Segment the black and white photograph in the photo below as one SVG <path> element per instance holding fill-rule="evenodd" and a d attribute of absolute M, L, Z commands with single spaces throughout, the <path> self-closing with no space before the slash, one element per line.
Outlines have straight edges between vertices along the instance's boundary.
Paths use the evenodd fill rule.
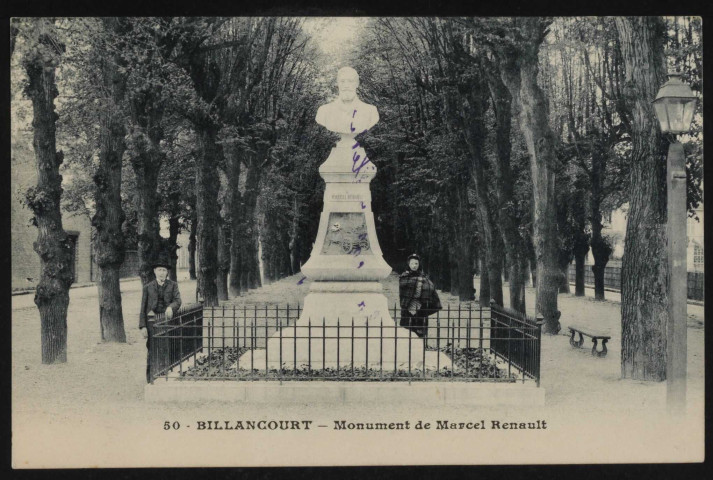
<path fill-rule="evenodd" d="M 313 16 L 25 16 L 10 18 L 10 36 L 11 456 L 14 469 L 77 468 L 698 463 L 705 458 L 703 91 L 703 19 L 698 16 Z"/>

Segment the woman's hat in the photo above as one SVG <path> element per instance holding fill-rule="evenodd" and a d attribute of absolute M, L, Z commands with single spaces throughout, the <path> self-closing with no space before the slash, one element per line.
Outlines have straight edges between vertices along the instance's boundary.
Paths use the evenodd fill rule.
<path fill-rule="evenodd" d="M 414 253 L 408 256 L 407 261 L 408 263 L 411 259 L 415 259 L 419 261 L 420 263 L 421 259 L 420 256 L 418 254 Z"/>

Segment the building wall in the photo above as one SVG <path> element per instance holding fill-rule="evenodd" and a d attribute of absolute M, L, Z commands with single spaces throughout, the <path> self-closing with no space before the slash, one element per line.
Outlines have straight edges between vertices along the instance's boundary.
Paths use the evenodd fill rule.
<path fill-rule="evenodd" d="M 690 272 L 698 271 L 700 272 L 704 271 L 703 258 L 704 234 L 704 214 L 702 206 L 695 212 L 700 221 L 690 218 L 687 219 L 687 235 L 688 239 L 687 258 L 687 270 Z M 628 205 L 624 205 L 622 208 L 612 212 L 610 218 L 605 218 L 605 225 L 602 233 L 611 237 L 613 241 L 613 250 L 610 261 L 608 265 L 613 266 L 614 262 L 622 258 L 624 250 Z M 587 258 L 587 263 L 593 264 L 594 260 L 590 249 Z"/>
<path fill-rule="evenodd" d="M 36 184 L 36 174 L 33 156 L 23 155 L 12 155 L 11 167 L 11 254 L 12 268 L 11 281 L 12 289 L 22 289 L 35 287 L 39 280 L 40 270 L 40 261 L 38 255 L 33 249 L 33 243 L 37 240 L 38 229 L 30 223 L 32 216 L 31 211 L 23 205 L 24 192 L 31 186 Z M 86 215 L 63 212 L 63 227 L 68 234 L 77 235 L 75 266 L 75 283 L 91 282 L 91 226 L 90 219 Z"/>

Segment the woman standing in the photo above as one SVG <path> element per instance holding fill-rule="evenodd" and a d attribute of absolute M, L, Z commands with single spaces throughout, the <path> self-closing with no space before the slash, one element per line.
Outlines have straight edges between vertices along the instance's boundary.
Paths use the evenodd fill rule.
<path fill-rule="evenodd" d="M 428 315 L 442 308 L 434 285 L 425 273 L 421 270 L 420 257 L 414 253 L 407 258 L 408 269 L 400 275 L 399 286 L 401 313 L 400 325 L 411 330 L 420 337 L 426 337 L 428 329 Z"/>

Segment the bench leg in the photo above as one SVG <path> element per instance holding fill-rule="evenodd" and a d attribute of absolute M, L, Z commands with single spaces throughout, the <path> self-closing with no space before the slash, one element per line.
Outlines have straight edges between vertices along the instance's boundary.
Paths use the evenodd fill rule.
<path fill-rule="evenodd" d="M 578 341 L 575 341 L 574 336 L 575 338 L 575 333 L 573 330 L 571 333 L 570 341 L 570 345 L 571 343 L 572 347 L 579 348 L 583 345 L 584 340 L 582 335 L 580 332 Z"/>
<path fill-rule="evenodd" d="M 599 358 L 604 357 L 606 356 L 608 351 L 606 345 L 608 339 L 603 339 L 602 342 L 602 349 L 601 351 L 597 351 L 597 339 L 593 337 L 593 345 L 591 353 L 594 356 L 601 357 Z"/>

